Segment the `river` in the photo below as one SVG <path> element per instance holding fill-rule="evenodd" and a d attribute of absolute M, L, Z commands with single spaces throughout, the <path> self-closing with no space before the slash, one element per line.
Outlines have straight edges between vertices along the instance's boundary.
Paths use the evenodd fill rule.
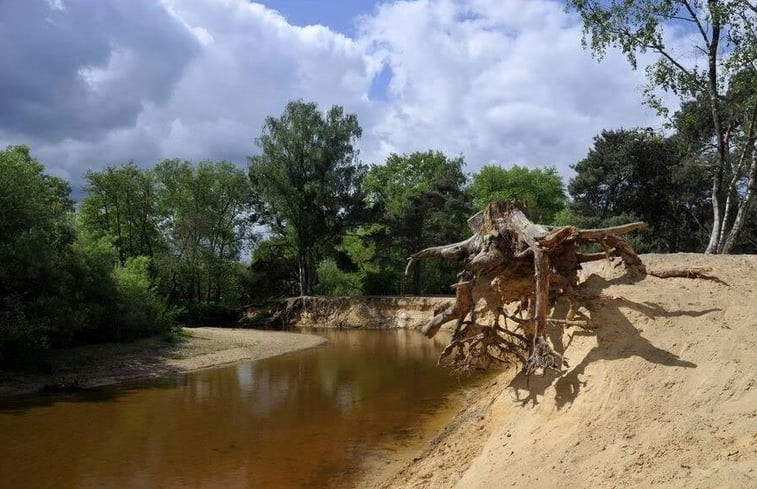
<path fill-rule="evenodd" d="M 0 486 L 14 488 L 292 488 L 351 487 L 367 473 L 421 447 L 445 421 L 450 419 L 473 379 L 459 380 L 435 365 L 441 345 L 413 331 L 399 330 L 319 331 L 330 341 L 322 346 L 272 358 L 165 378 L 128 383 L 69 394 L 29 396 L 0 400 Z"/>

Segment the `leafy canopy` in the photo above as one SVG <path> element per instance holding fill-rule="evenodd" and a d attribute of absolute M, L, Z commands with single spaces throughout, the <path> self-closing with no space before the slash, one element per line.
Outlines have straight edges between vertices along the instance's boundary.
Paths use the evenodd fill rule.
<path fill-rule="evenodd" d="M 472 176 L 472 181 L 468 188 L 468 192 L 472 198 L 474 209 L 482 210 L 488 202 L 498 200 L 517 199 L 525 204 L 529 218 L 540 223 L 551 224 L 559 212 L 565 208 L 567 200 L 562 179 L 555 168 L 533 169 L 516 165 L 508 169 L 499 166 L 487 165 Z"/>
<path fill-rule="evenodd" d="M 323 115 L 315 103 L 295 101 L 289 103 L 280 117 L 268 117 L 257 143 L 261 151 L 259 155 L 249 157 L 249 176 L 256 198 L 254 209 L 260 222 L 269 226 L 280 235 L 289 237 L 295 250 L 298 261 L 301 294 L 312 293 L 315 264 L 328 245 L 334 242 L 361 208 L 360 188 L 364 167 L 356 163 L 357 151 L 353 145 L 362 133 L 355 114 L 345 114 L 341 106 L 333 106 Z"/>

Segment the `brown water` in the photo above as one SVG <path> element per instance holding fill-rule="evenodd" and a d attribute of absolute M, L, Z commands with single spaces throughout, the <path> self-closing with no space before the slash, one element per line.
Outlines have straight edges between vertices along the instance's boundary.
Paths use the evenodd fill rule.
<path fill-rule="evenodd" d="M 326 345 L 269 359 L 168 378 L 131 383 L 67 395 L 25 397 L 0 401 L 0 487 L 14 488 L 289 488 L 348 487 L 355 484 L 364 467 L 391 459 L 392 452 L 428 437 L 428 426 L 441 416 L 452 416 L 452 398 L 460 393 L 465 384 L 435 365 L 440 346 L 413 331 L 333 331 L 321 333 L 330 340 Z"/>

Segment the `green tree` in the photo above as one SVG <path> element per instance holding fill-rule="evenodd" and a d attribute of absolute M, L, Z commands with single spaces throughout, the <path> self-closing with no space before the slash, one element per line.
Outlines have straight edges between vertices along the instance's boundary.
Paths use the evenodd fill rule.
<path fill-rule="evenodd" d="M 140 169 L 133 162 L 117 167 L 111 167 L 99 172 L 87 171 L 84 189 L 88 194 L 82 202 L 79 213 L 83 225 L 90 231 L 98 234 L 112 236 L 122 266 L 129 257 L 146 256 L 153 256 L 156 250 L 161 246 L 157 223 L 155 180 L 152 172 Z"/>
<path fill-rule="evenodd" d="M 266 298 L 291 296 L 297 294 L 299 286 L 296 252 L 292 245 L 290 240 L 283 236 L 271 236 L 258 242 L 253 250 L 249 266 L 243 278 L 244 288 L 250 301 L 256 301 Z"/>
<path fill-rule="evenodd" d="M 633 220 L 644 220 L 650 227 L 640 233 L 640 251 L 676 252 L 698 250 L 706 241 L 708 232 L 705 226 L 708 216 L 708 180 L 697 167 L 683 159 L 684 151 L 678 138 L 666 138 L 645 130 L 604 131 L 594 139 L 594 144 L 586 157 L 573 166 L 576 174 L 569 183 L 569 190 L 573 200 L 573 215 L 579 225 L 590 227 L 610 226 Z"/>
<path fill-rule="evenodd" d="M 80 342 L 126 340 L 118 331 L 130 331 L 129 337 L 151 334 L 169 325 L 171 319 L 163 315 L 164 304 L 149 289 L 136 300 L 127 301 L 117 282 L 116 272 L 117 254 L 108 235 L 95 236 L 76 223 L 68 184 L 61 179 L 44 174 L 44 167 L 31 156 L 28 147 L 16 146 L 0 152 L 0 363 L 10 363 L 34 358 L 33 351 L 51 347 L 66 346 Z M 161 320 L 136 323 L 131 319 L 147 311 L 157 312 L 150 319 L 160 316 Z"/>
<path fill-rule="evenodd" d="M 482 210 L 489 201 L 516 199 L 524 203 L 529 218 L 536 222 L 547 224 L 552 224 L 557 214 L 565 208 L 567 200 L 562 179 L 555 168 L 531 169 L 515 165 L 508 169 L 499 166 L 487 165 L 473 175 L 467 190 L 471 196 L 475 210 Z"/>
<path fill-rule="evenodd" d="M 10 146 L 0 153 L 0 362 L 29 349 L 49 346 L 51 330 L 55 327 L 54 314 L 64 307 L 67 316 L 73 312 L 61 301 L 60 288 L 70 277 L 64 268 L 75 237 L 72 216 L 72 202 L 68 199 L 69 187 L 63 180 L 44 174 L 44 167 L 31 156 L 27 146 Z"/>
<path fill-rule="evenodd" d="M 158 212 L 167 249 L 166 253 L 155 257 L 155 266 L 159 272 L 160 287 L 173 302 L 188 305 L 201 302 L 221 303 L 224 299 L 236 300 L 237 288 L 237 264 L 248 233 L 250 192 L 249 183 L 243 170 L 228 162 L 203 161 L 194 166 L 189 162 L 175 159 L 162 161 L 154 169 L 158 184 Z"/>
<path fill-rule="evenodd" d="M 757 159 L 755 153 L 757 114 L 757 69 L 753 61 L 757 58 L 757 6 L 749 0 L 644 0 L 637 1 L 615 0 L 571 0 L 567 3 L 581 15 L 590 47 L 597 56 L 602 57 L 608 47 L 620 48 L 635 69 L 639 53 L 651 52 L 658 55 L 657 61 L 647 68 L 647 102 L 662 112 L 667 112 L 656 95 L 658 89 L 669 91 L 683 100 L 698 99 L 706 102 L 712 130 L 711 144 L 714 150 L 707 169 L 711 183 L 712 225 L 706 253 L 729 253 L 741 233 L 751 208 L 757 186 Z M 705 55 L 706 63 L 701 64 L 686 62 L 665 39 L 664 30 L 677 28 L 693 34 L 685 39 L 693 44 L 689 50 Z M 738 97 L 729 97 L 730 88 L 740 85 Z M 743 117 L 731 118 L 728 113 L 742 112 Z M 739 118 L 743 121 L 738 127 L 734 124 Z M 741 85 L 738 78 L 749 80 Z"/>
<path fill-rule="evenodd" d="M 425 151 L 403 155 L 391 154 L 384 165 L 373 166 L 366 175 L 363 182 L 367 202 L 383 228 L 371 232 L 376 244 L 375 260 L 384 277 L 370 276 L 372 284 L 367 289 L 373 293 L 405 293 L 407 285 L 412 294 L 431 293 L 449 293 L 449 285 L 455 281 L 455 271 L 444 263 L 431 267 L 417 266 L 413 268 L 409 284 L 405 283 L 404 266 L 407 257 L 414 252 L 439 243 L 464 239 L 467 230 L 466 221 L 470 213 L 470 206 L 464 188 L 467 180 L 463 170 L 465 164 L 462 157 L 450 158 L 438 151 Z"/>
<path fill-rule="evenodd" d="M 315 103 L 289 102 L 280 118 L 267 117 L 261 136 L 256 141 L 261 151 L 259 155 L 249 157 L 249 177 L 256 196 L 255 210 L 260 223 L 268 225 L 274 233 L 289 239 L 295 252 L 298 268 L 299 291 L 301 295 L 312 294 L 316 265 L 360 211 L 361 200 L 360 187 L 364 167 L 356 163 L 357 151 L 353 146 L 362 133 L 355 114 L 345 114 L 341 106 L 334 106 L 322 115 Z"/>

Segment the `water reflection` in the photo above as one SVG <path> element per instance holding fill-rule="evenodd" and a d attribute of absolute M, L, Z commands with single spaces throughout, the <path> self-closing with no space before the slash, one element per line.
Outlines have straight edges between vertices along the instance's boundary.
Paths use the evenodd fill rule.
<path fill-rule="evenodd" d="M 152 487 L 237 487 L 252 488 L 345 486 L 366 458 L 375 457 L 412 431 L 419 421 L 443 408 L 450 393 L 460 388 L 459 381 L 435 366 L 440 346 L 412 331 L 323 331 L 330 341 L 326 346 L 269 359 L 162 380 L 115 387 L 72 397 L 60 396 L 59 401 L 46 406 L 28 399 L 29 407 L 14 411 L 0 403 L 0 472 L 5 487 L 137 488 Z"/>

